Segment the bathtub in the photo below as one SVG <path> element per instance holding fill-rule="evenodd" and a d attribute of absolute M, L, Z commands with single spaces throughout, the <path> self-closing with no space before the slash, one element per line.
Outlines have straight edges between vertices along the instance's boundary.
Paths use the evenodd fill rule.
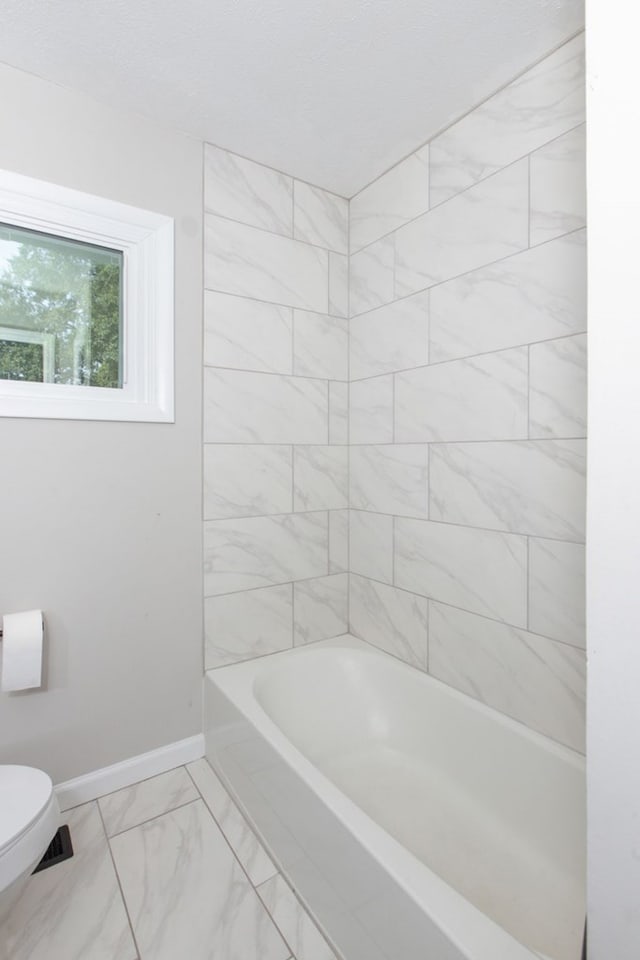
<path fill-rule="evenodd" d="M 580 960 L 585 911 L 585 771 L 582 757 L 355 638 L 347 636 L 208 672 L 205 683 L 206 754 L 271 854 L 339 954 L 353 960 Z"/>

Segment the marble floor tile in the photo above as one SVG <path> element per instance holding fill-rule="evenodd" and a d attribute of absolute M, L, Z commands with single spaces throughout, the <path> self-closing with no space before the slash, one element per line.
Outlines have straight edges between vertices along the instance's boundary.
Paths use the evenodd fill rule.
<path fill-rule="evenodd" d="M 260 886 L 258 891 L 262 899 L 294 953 L 296 960 L 336 960 L 336 955 L 322 936 L 313 922 L 282 877 L 277 875 Z"/>
<path fill-rule="evenodd" d="M 179 767 L 167 772 L 135 784 L 100 798 L 98 802 L 108 837 L 113 836 L 194 800 L 199 796 L 184 767 Z"/>
<path fill-rule="evenodd" d="M 262 883 L 276 874 L 276 868 L 247 822 L 205 758 L 203 758 L 188 765 L 187 768 L 205 802 L 254 885 Z"/>
<path fill-rule="evenodd" d="M 142 960 L 286 960 L 290 952 L 234 856 L 202 800 L 198 800 L 112 838 L 111 846 Z"/>
<path fill-rule="evenodd" d="M 74 857 L 30 878 L 27 885 L 0 932 L 0 959 L 5 960 L 136 960 L 137 954 L 97 804 L 92 802 L 64 813 L 63 822 L 69 824 L 74 852 Z"/>

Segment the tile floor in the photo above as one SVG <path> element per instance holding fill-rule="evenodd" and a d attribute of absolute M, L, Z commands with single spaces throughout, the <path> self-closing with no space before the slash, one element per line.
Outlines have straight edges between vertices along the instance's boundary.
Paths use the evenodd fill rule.
<path fill-rule="evenodd" d="M 268 856 L 207 761 L 202 759 L 67 811 L 62 820 L 70 825 L 75 857 L 33 876 L 0 933 L 0 960 L 215 960 L 339 960 Z"/>

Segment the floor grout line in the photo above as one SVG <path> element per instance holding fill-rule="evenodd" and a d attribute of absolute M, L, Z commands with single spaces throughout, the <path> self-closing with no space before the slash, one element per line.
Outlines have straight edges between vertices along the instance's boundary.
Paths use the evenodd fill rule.
<path fill-rule="evenodd" d="M 257 892 L 258 885 L 254 884 L 247 870 L 241 861 L 231 841 L 228 837 L 219 819 L 212 810 L 189 770 L 185 768 L 208 812 L 219 830 L 251 887 Z M 209 763 L 206 757 L 200 758 L 209 765 L 234 808 L 242 819 L 246 827 L 269 859 L 274 863 L 275 873 L 260 884 L 265 883 L 274 877 L 280 875 L 280 869 L 262 843 L 213 767 Z"/>
<path fill-rule="evenodd" d="M 109 835 L 107 839 L 112 840 L 140 827 L 157 820 L 174 812 L 190 805 L 202 798 L 198 796 L 177 804 L 155 815 L 140 821 L 113 834 Z M 138 784 L 133 784 L 130 786 L 134 787 Z M 185 765 L 179 765 L 176 769 Z M 157 775 L 161 776 L 162 774 Z"/>
<path fill-rule="evenodd" d="M 106 826 L 103 815 L 98 802 L 94 801 L 96 804 L 102 825 L 105 839 L 120 894 L 131 933 L 138 960 L 140 959 L 142 955 L 137 940 L 127 901 L 124 892 L 109 837 L 107 833 Z"/>

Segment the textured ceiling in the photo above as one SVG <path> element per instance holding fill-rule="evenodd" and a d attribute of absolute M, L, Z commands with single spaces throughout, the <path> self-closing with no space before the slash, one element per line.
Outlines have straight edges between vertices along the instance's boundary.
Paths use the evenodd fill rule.
<path fill-rule="evenodd" d="M 348 197 L 446 125 L 582 27 L 583 0 L 179 0 L 0 0 L 0 61 L 87 93 L 102 101 L 156 118 L 181 130 L 334 191 Z"/>

